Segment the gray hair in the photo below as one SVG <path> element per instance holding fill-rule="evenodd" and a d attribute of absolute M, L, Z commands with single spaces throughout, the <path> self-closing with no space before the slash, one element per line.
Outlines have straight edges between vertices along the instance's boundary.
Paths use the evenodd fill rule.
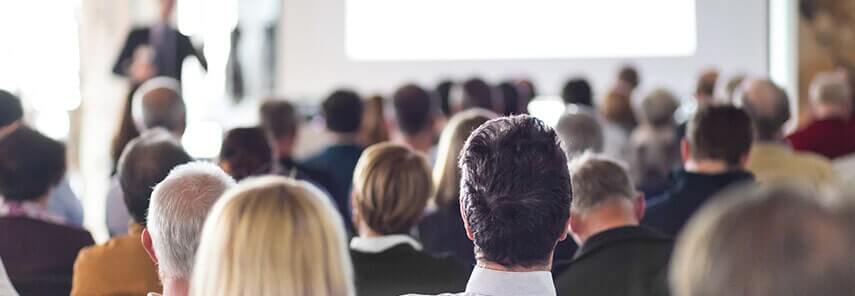
<path fill-rule="evenodd" d="M 810 84 L 810 96 L 812 104 L 819 104 L 851 108 L 851 92 L 850 87 L 845 75 L 835 72 L 818 73 Z"/>
<path fill-rule="evenodd" d="M 235 185 L 235 181 L 217 166 L 208 162 L 193 162 L 179 166 L 172 170 L 168 176 L 154 188 L 151 199 L 147 227 L 152 239 L 152 243 L 159 262 L 158 266 L 161 277 L 172 278 L 189 279 L 191 275 L 195 254 L 198 247 L 202 230 L 207 214 L 214 204 L 226 190 Z"/>
<path fill-rule="evenodd" d="M 662 126 L 669 125 L 674 123 L 674 114 L 679 107 L 679 101 L 670 91 L 660 88 L 653 91 L 642 100 L 641 107 L 642 116 L 646 122 L 654 126 Z"/>
<path fill-rule="evenodd" d="M 616 161 L 590 153 L 586 153 L 581 156 L 571 161 L 569 167 L 571 178 L 571 185 L 573 194 L 571 208 L 575 211 L 584 212 L 595 208 L 607 200 L 622 199 L 631 201 L 637 198 L 635 188 L 624 166 Z"/>
<path fill-rule="evenodd" d="M 562 115 L 557 124 L 555 129 L 562 143 L 563 148 L 568 160 L 570 160 L 588 151 L 598 153 L 603 151 L 604 141 L 604 137 L 601 125 L 596 118 L 589 114 L 578 112 L 569 112 Z"/>
<path fill-rule="evenodd" d="M 782 132 L 782 128 L 791 117 L 789 99 L 786 91 L 770 80 L 766 79 L 753 79 L 744 82 L 742 95 L 738 102 L 742 105 L 744 111 L 751 117 L 756 139 L 764 141 L 771 141 L 778 140 Z"/>
<path fill-rule="evenodd" d="M 135 124 L 138 130 L 142 131 L 158 127 L 166 129 L 172 133 L 179 136 L 183 133 L 186 126 L 186 107 L 181 94 L 180 84 L 177 80 L 167 77 L 156 77 L 145 82 L 135 91 L 132 100 L 132 116 Z"/>

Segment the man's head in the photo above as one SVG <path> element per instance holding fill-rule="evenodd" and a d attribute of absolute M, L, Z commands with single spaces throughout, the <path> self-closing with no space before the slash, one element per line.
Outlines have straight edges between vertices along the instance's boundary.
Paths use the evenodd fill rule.
<path fill-rule="evenodd" d="M 455 113 L 474 108 L 480 108 L 495 111 L 493 97 L 493 91 L 489 85 L 485 81 L 478 78 L 472 78 L 455 87 L 452 91 L 452 111 Z"/>
<path fill-rule="evenodd" d="M 716 163 L 727 168 L 739 168 L 744 166 L 753 141 L 753 130 L 750 117 L 741 109 L 727 105 L 713 105 L 698 110 L 688 125 L 686 138 L 681 144 L 683 158 L 688 162 L 699 162 Z"/>
<path fill-rule="evenodd" d="M 135 222 L 144 226 L 146 225 L 146 216 L 153 187 L 163 180 L 174 167 L 192 161 L 192 159 L 171 134 L 162 129 L 156 129 L 145 132 L 139 137 L 130 142 L 124 150 L 118 164 L 118 177 L 128 211 Z"/>
<path fill-rule="evenodd" d="M 592 115 L 585 113 L 573 113 L 567 112 L 560 117 L 555 129 L 563 145 L 562 146 L 565 152 L 567 159 L 570 160 L 588 151 L 598 153 L 603 151 L 604 147 L 604 137 L 601 125 Z"/>
<path fill-rule="evenodd" d="M 674 114 L 679 107 L 679 102 L 675 96 L 670 92 L 664 89 L 656 89 L 645 97 L 643 99 L 641 105 L 641 111 L 643 119 L 649 124 L 655 127 L 664 127 L 674 125 Z"/>
<path fill-rule="evenodd" d="M 261 125 L 266 131 L 276 149 L 276 153 L 279 158 L 290 158 L 295 145 L 300 124 L 300 117 L 294 106 L 289 102 L 282 100 L 269 100 L 262 104 L 260 110 Z"/>
<path fill-rule="evenodd" d="M 815 193 L 779 187 L 748 187 L 735 189 L 717 198 L 703 208 L 690 222 L 677 242 L 670 272 L 670 282 L 673 294 L 679 296 L 706 296 L 721 295 L 744 296 L 812 295 L 840 296 L 851 295 L 855 288 L 855 257 L 850 255 L 855 246 L 854 230 L 842 217 L 819 204 Z"/>
<path fill-rule="evenodd" d="M 357 133 L 362 122 L 364 107 L 363 102 L 359 95 L 352 91 L 348 90 L 337 90 L 327 97 L 322 104 L 322 114 L 325 119 L 327 129 L 332 132 L 342 134 L 350 134 Z"/>
<path fill-rule="evenodd" d="M 9 134 L 17 128 L 23 115 L 23 111 L 20 100 L 14 95 L 4 90 L 0 89 L 0 139 Z"/>
<path fill-rule="evenodd" d="M 432 137 L 433 131 L 434 110 L 430 94 L 419 86 L 412 84 L 407 84 L 396 90 L 392 98 L 392 102 L 395 119 L 399 132 L 406 137 L 410 137 L 426 133 Z"/>
<path fill-rule="evenodd" d="M 4 138 L 0 139 L 0 195 L 7 200 L 23 202 L 38 202 L 47 197 L 51 189 L 59 183 L 65 174 L 66 164 L 65 146 L 61 143 L 47 137 L 28 127 L 23 126 L 16 129 Z"/>
<path fill-rule="evenodd" d="M 588 81 L 583 78 L 574 78 L 565 83 L 561 95 L 562 99 L 565 104 L 572 104 L 585 106 L 593 108 L 593 94 L 592 89 Z"/>
<path fill-rule="evenodd" d="M 710 69 L 702 72 L 698 79 L 695 92 L 695 97 L 699 105 L 708 105 L 714 103 L 715 99 L 715 90 L 719 75 L 718 71 L 714 69 Z"/>
<path fill-rule="evenodd" d="M 619 226 L 636 225 L 643 218 L 645 206 L 643 195 L 636 193 L 635 188 L 625 168 L 613 160 L 587 154 L 572 161 L 569 167 L 573 194 L 571 208 L 570 230 L 578 243 L 583 244 L 590 236 L 609 229 L 604 229 L 602 225 L 607 225 L 611 228 Z"/>
<path fill-rule="evenodd" d="M 508 269 L 549 267 L 555 245 L 566 237 L 571 192 L 570 178 L 566 163 L 566 158 L 556 134 L 550 127 L 534 117 L 523 115 L 492 120 L 472 132 L 460 156 L 461 182 L 461 210 L 468 236 L 475 242 L 477 260 L 500 265 Z"/>
<path fill-rule="evenodd" d="M 739 100 L 743 108 L 750 116 L 752 120 L 755 133 L 755 138 L 760 141 L 776 141 L 781 139 L 783 135 L 783 127 L 790 118 L 790 109 L 788 96 L 784 90 L 773 83 L 772 81 L 763 79 L 754 79 L 745 82 L 743 86 L 742 96 Z"/>
<path fill-rule="evenodd" d="M 181 137 L 186 129 L 186 107 L 181 94 L 180 85 L 178 81 L 167 77 L 158 77 L 149 80 L 142 84 L 133 95 L 132 102 L 132 116 L 135 124 L 138 130 L 143 131 L 155 128 L 163 128 L 175 135 L 177 137 Z"/>
<path fill-rule="evenodd" d="M 636 88 L 640 85 L 640 76 L 637 70 L 634 66 L 630 65 L 625 65 L 619 70 L 618 75 L 618 82 L 625 84 L 629 89 L 630 92 Z"/>
<path fill-rule="evenodd" d="M 819 73 L 813 80 L 810 87 L 810 99 L 814 115 L 819 119 L 840 118 L 846 119 L 851 116 L 853 107 L 852 96 L 852 91 L 846 76 L 841 73 Z"/>
<path fill-rule="evenodd" d="M 190 279 L 196 251 L 198 247 L 201 233 L 207 214 L 214 204 L 225 191 L 235 185 L 235 181 L 215 165 L 207 162 L 193 162 L 175 167 L 163 181 L 157 184 L 152 192 L 147 227 L 143 234 L 143 245 L 149 255 L 158 267 L 161 279 Z"/>

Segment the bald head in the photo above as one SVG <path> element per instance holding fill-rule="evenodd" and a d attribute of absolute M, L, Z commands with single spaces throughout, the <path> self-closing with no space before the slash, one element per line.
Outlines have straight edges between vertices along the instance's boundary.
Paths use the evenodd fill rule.
<path fill-rule="evenodd" d="M 751 116 L 756 133 L 755 138 L 762 141 L 774 141 L 779 139 L 782 135 L 782 128 L 790 118 L 789 100 L 785 91 L 771 81 L 766 79 L 752 79 L 744 82 L 741 103 L 746 112 Z"/>
<path fill-rule="evenodd" d="M 835 72 L 819 73 L 813 80 L 810 89 L 810 98 L 816 117 L 821 119 L 838 117 L 843 118 L 847 118 L 851 115 L 852 109 L 852 95 L 848 79 L 844 74 Z"/>
<path fill-rule="evenodd" d="M 167 130 L 173 134 L 180 137 L 183 134 L 186 127 L 186 107 L 181 96 L 180 83 L 176 80 L 165 77 L 158 77 L 147 81 L 134 93 L 132 109 L 132 115 L 135 123 L 138 130 L 143 131 L 159 127 Z"/>

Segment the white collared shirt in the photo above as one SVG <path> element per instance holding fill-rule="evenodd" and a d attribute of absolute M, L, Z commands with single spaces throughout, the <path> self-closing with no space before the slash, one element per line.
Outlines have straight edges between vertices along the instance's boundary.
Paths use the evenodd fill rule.
<path fill-rule="evenodd" d="M 418 251 L 422 250 L 422 245 L 408 235 L 397 234 L 395 235 L 388 235 L 377 237 L 354 237 L 350 243 L 350 248 L 355 251 L 366 253 L 380 253 L 400 244 L 408 244 Z"/>
<path fill-rule="evenodd" d="M 526 272 L 507 272 L 492 270 L 476 266 L 473 271 L 468 282 L 465 292 L 457 294 L 441 294 L 436 296 L 553 296 L 557 295 L 551 273 L 546 271 Z"/>

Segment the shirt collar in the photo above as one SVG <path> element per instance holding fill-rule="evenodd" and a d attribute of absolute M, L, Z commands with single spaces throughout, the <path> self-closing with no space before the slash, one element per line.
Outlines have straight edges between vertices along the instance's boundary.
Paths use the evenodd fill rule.
<path fill-rule="evenodd" d="M 21 202 L 4 200 L 1 196 L 0 198 L 0 217 L 23 217 L 55 224 L 65 224 L 65 219 L 52 213 L 46 208 L 34 202 Z"/>
<path fill-rule="evenodd" d="M 609 229 L 593 235 L 581 246 L 574 257 L 575 261 L 602 248 L 618 243 L 626 241 L 661 241 L 666 242 L 672 239 L 654 230 L 649 229 L 642 226 L 636 226 L 628 225 Z"/>
<path fill-rule="evenodd" d="M 408 244 L 416 250 L 422 250 L 422 245 L 408 235 L 397 234 L 395 235 L 388 235 L 377 237 L 354 237 L 350 243 L 350 248 L 358 252 L 371 253 L 381 253 L 397 245 L 404 244 Z"/>
<path fill-rule="evenodd" d="M 507 295 L 544 296 L 550 296 L 557 295 L 551 272 L 546 271 L 524 272 L 507 272 L 492 270 L 476 266 L 471 275 L 467 285 L 465 295 L 503 296 Z"/>

